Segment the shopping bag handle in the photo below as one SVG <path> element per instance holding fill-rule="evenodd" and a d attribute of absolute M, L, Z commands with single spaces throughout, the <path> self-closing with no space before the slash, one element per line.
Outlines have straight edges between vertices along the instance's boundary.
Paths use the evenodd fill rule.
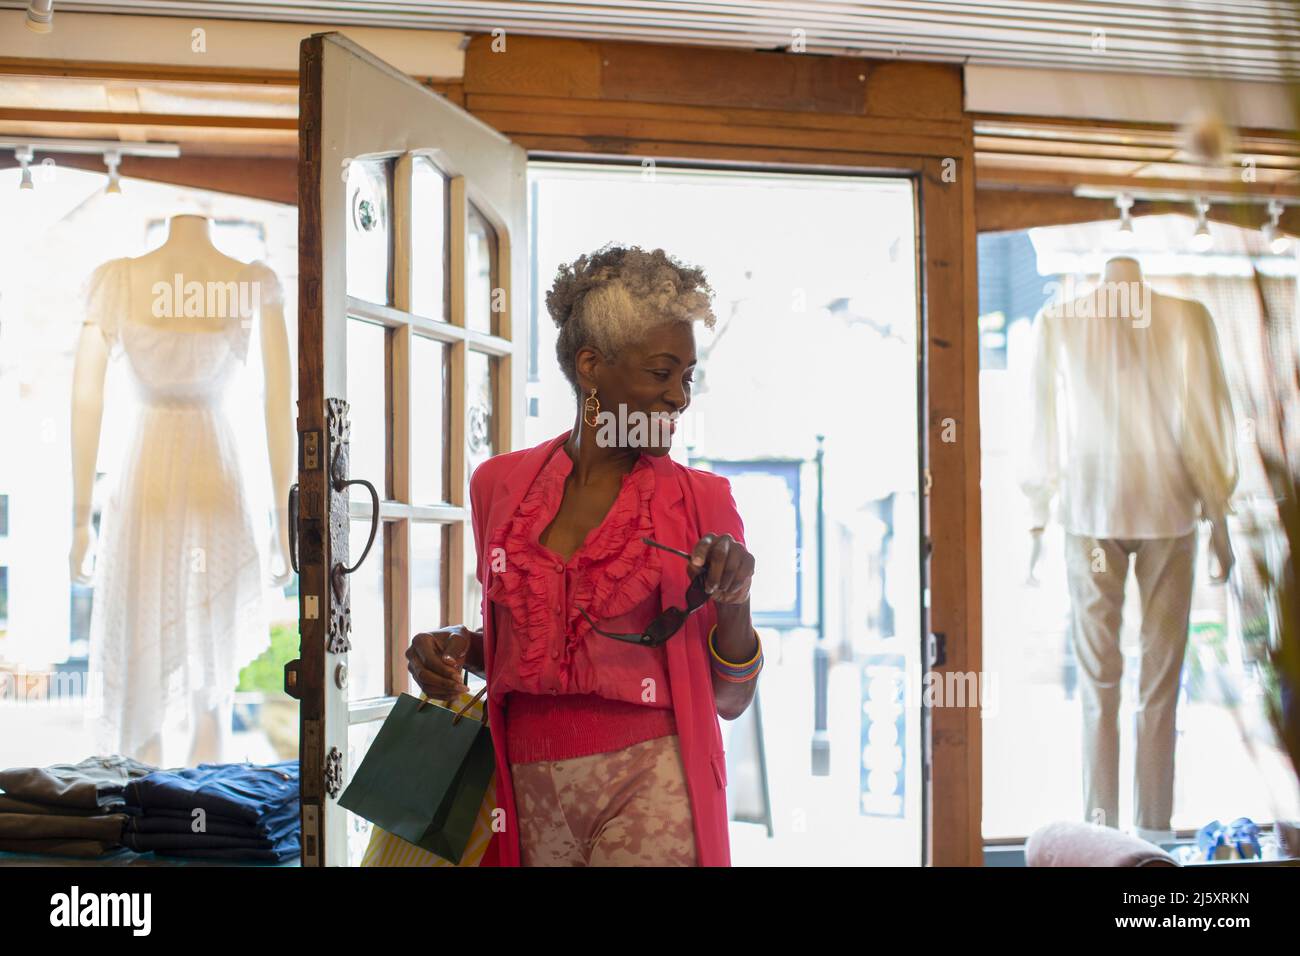
<path fill-rule="evenodd" d="M 459 722 L 461 719 L 475 703 L 479 701 L 487 689 L 486 683 L 464 707 L 457 711 L 452 720 L 453 725 Z M 431 703 L 431 699 L 426 699 L 421 701 L 417 707 L 417 712 L 423 710 L 425 706 Z M 488 722 L 488 710 L 485 705 L 482 724 L 486 726 Z"/>
<path fill-rule="evenodd" d="M 456 715 L 452 720 L 453 725 L 459 722 L 469 709 L 472 706 L 479 701 L 487 689 L 486 683 L 474 696 Z M 488 715 L 486 706 L 485 705 L 483 724 L 486 725 Z"/>

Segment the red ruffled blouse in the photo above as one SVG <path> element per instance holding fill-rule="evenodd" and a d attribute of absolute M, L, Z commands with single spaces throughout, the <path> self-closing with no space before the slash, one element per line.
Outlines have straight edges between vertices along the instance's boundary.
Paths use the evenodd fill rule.
<path fill-rule="evenodd" d="M 654 470 L 643 456 L 623 479 L 621 490 L 606 516 L 567 561 L 539 542 L 539 537 L 556 517 L 573 462 L 560 445 L 534 480 L 511 519 L 503 523 L 488 545 L 487 557 L 496 571 L 485 596 L 491 603 L 497 638 L 489 694 L 506 700 L 508 760 L 512 763 L 564 759 L 621 749 L 641 741 L 676 733 L 665 647 L 647 648 L 594 633 L 579 609 L 584 609 L 603 630 L 639 634 L 660 611 L 661 552 L 641 540 L 654 535 L 650 501 L 655 489 Z"/>

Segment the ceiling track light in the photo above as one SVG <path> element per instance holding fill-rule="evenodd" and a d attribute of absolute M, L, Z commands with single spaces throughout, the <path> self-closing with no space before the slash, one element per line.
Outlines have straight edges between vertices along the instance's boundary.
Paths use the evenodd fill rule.
<path fill-rule="evenodd" d="M 52 32 L 53 6 L 53 0 L 31 0 L 27 8 L 25 23 L 28 29 L 34 32 L 43 34 Z"/>
<path fill-rule="evenodd" d="M 1115 199 L 1115 204 L 1120 211 L 1120 222 L 1117 235 L 1117 242 L 1122 246 L 1131 246 L 1135 238 L 1133 222 L 1130 211 L 1134 203 L 1133 197 L 1127 194 L 1120 194 Z"/>
<path fill-rule="evenodd" d="M 34 183 L 30 167 L 33 156 L 33 151 L 31 147 L 15 147 L 15 158 L 21 167 L 21 173 L 19 189 L 25 191 L 34 190 Z"/>
<path fill-rule="evenodd" d="M 1210 208 L 1210 202 L 1203 197 L 1197 197 L 1194 202 L 1197 214 L 1197 226 L 1192 239 L 1192 245 L 1195 250 L 1202 252 L 1209 251 L 1214 241 L 1209 229 L 1207 215 Z"/>
<path fill-rule="evenodd" d="M 1261 236 L 1271 252 L 1276 255 L 1283 255 L 1290 243 L 1289 237 L 1280 230 L 1280 220 L 1283 210 L 1281 202 L 1275 199 L 1270 201 L 1267 208 L 1269 219 L 1261 229 Z"/>
<path fill-rule="evenodd" d="M 105 190 L 105 195 L 119 198 L 122 194 L 120 176 L 118 170 L 121 160 L 121 152 L 113 150 L 104 152 L 104 159 L 108 172 L 108 180 Z"/>

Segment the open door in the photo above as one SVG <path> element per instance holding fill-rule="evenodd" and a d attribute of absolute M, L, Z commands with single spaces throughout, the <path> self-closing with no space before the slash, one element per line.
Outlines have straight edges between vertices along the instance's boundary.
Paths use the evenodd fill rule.
<path fill-rule="evenodd" d="M 526 294 L 526 153 L 501 134 L 334 32 L 304 39 L 300 48 L 298 485 L 291 504 L 300 579 L 300 659 L 286 666 L 286 689 L 299 700 L 303 866 L 355 864 L 366 841 L 366 828 L 336 801 L 399 693 L 418 690 L 406 672 L 405 650 L 413 633 L 457 622 L 478 628 L 481 614 L 468 503 L 468 476 L 480 461 L 520 444 L 523 362 L 516 362 L 516 293 Z"/>

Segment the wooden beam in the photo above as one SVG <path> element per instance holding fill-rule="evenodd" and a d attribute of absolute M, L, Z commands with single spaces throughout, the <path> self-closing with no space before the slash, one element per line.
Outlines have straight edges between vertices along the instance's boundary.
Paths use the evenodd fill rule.
<path fill-rule="evenodd" d="M 116 126 L 142 126 L 195 127 L 217 129 L 281 130 L 297 133 L 297 116 L 281 117 L 246 115 L 186 114 L 169 114 L 91 110 L 34 109 L 0 107 L 0 122 L 60 123 L 75 124 L 108 124 Z"/>
<path fill-rule="evenodd" d="M 1097 174 L 1080 171 L 1040 170 L 1000 167 L 980 162 L 977 155 L 977 182 L 980 187 L 1001 186 L 1038 191 L 1054 189 L 1068 191 L 1081 186 L 1116 187 L 1135 191 L 1150 190 L 1166 190 L 1182 192 L 1192 195 L 1207 193 L 1231 193 L 1256 197 L 1300 198 L 1300 182 L 1250 183 L 1241 181 L 1239 177 L 1221 180 L 1164 178 L 1149 176 Z"/>
<path fill-rule="evenodd" d="M 92 79 L 138 81 L 153 83 L 181 82 L 186 83 L 257 86 L 279 86 L 297 90 L 299 73 L 293 70 L 250 69 L 146 63 L 127 63 L 100 61 L 75 61 L 55 59 L 0 57 L 0 75 L 43 78 Z M 464 94 L 461 79 L 454 77 L 414 76 L 416 80 L 459 104 L 463 104 Z"/>
<path fill-rule="evenodd" d="M 577 40 L 527 36 L 511 36 L 506 53 L 494 52 L 492 36 L 474 35 L 465 52 L 465 94 L 491 94 L 773 110 L 795 113 L 890 117 L 906 122 L 912 118 L 962 120 L 962 84 L 960 67 L 948 64 L 878 61 L 859 58 L 612 41 Z"/>
<path fill-rule="evenodd" d="M 895 118 L 702 105 L 689 105 L 573 97 L 531 96 L 506 93 L 468 93 L 465 106 L 474 113 L 507 113 L 530 112 L 577 117 L 613 117 L 627 120 L 676 121 L 724 126 L 781 126 L 792 129 L 870 133 L 884 140 L 903 131 L 910 135 L 961 140 L 970 126 L 959 119 L 924 119 L 912 117 L 902 124 Z"/>
<path fill-rule="evenodd" d="M 297 202 L 297 160 L 242 156 L 182 156 L 175 158 L 124 156 L 119 167 L 122 176 L 267 200 L 291 205 Z M 78 154 L 55 154 L 57 165 L 107 174 L 102 157 Z M 0 152 L 0 169 L 17 166 L 12 153 Z"/>
<path fill-rule="evenodd" d="M 640 141 L 664 143 L 708 143 L 726 147 L 796 148 L 807 151 L 878 152 L 884 136 L 872 131 L 821 130 L 778 123 L 763 125 L 744 125 L 716 122 L 694 123 L 679 119 L 577 116 L 536 111 L 502 112 L 478 109 L 473 114 L 523 144 L 531 137 L 572 137 L 604 147 Z M 897 131 L 887 139 L 890 150 L 902 155 L 948 156 L 961 149 L 959 138 L 919 136 Z"/>
<path fill-rule="evenodd" d="M 286 70 L 220 68 L 163 64 L 109 62 L 105 61 L 78 61 L 54 59 L 0 57 L 0 75 L 123 80 L 205 82 L 248 85 L 298 87 L 298 71 Z"/>
<path fill-rule="evenodd" d="M 1073 196 L 1072 193 L 981 188 L 976 190 L 976 219 L 978 232 L 1014 231 L 1038 227 L 1118 220 L 1118 211 L 1112 199 Z M 1266 206 L 1260 203 L 1213 204 L 1207 214 L 1209 220 L 1249 229 L 1257 229 L 1270 219 Z M 1174 214 L 1191 216 L 1191 209 L 1187 203 L 1165 202 L 1135 202 L 1131 210 L 1132 217 Z M 1292 235 L 1300 234 L 1300 206 L 1285 207 L 1280 223 L 1282 230 Z"/>
<path fill-rule="evenodd" d="M 1151 138 L 1163 133 L 1166 140 L 1181 138 L 1184 128 L 1183 124 L 1091 119 L 1087 118 L 978 112 L 965 114 L 979 133 L 989 126 L 1010 129 L 1025 129 L 1030 128 L 1059 129 L 1092 134 L 1139 135 Z M 1239 140 L 1271 141 L 1295 146 L 1300 144 L 1300 134 L 1293 130 L 1279 130 L 1266 128 L 1241 127 L 1234 129 L 1234 136 Z"/>

